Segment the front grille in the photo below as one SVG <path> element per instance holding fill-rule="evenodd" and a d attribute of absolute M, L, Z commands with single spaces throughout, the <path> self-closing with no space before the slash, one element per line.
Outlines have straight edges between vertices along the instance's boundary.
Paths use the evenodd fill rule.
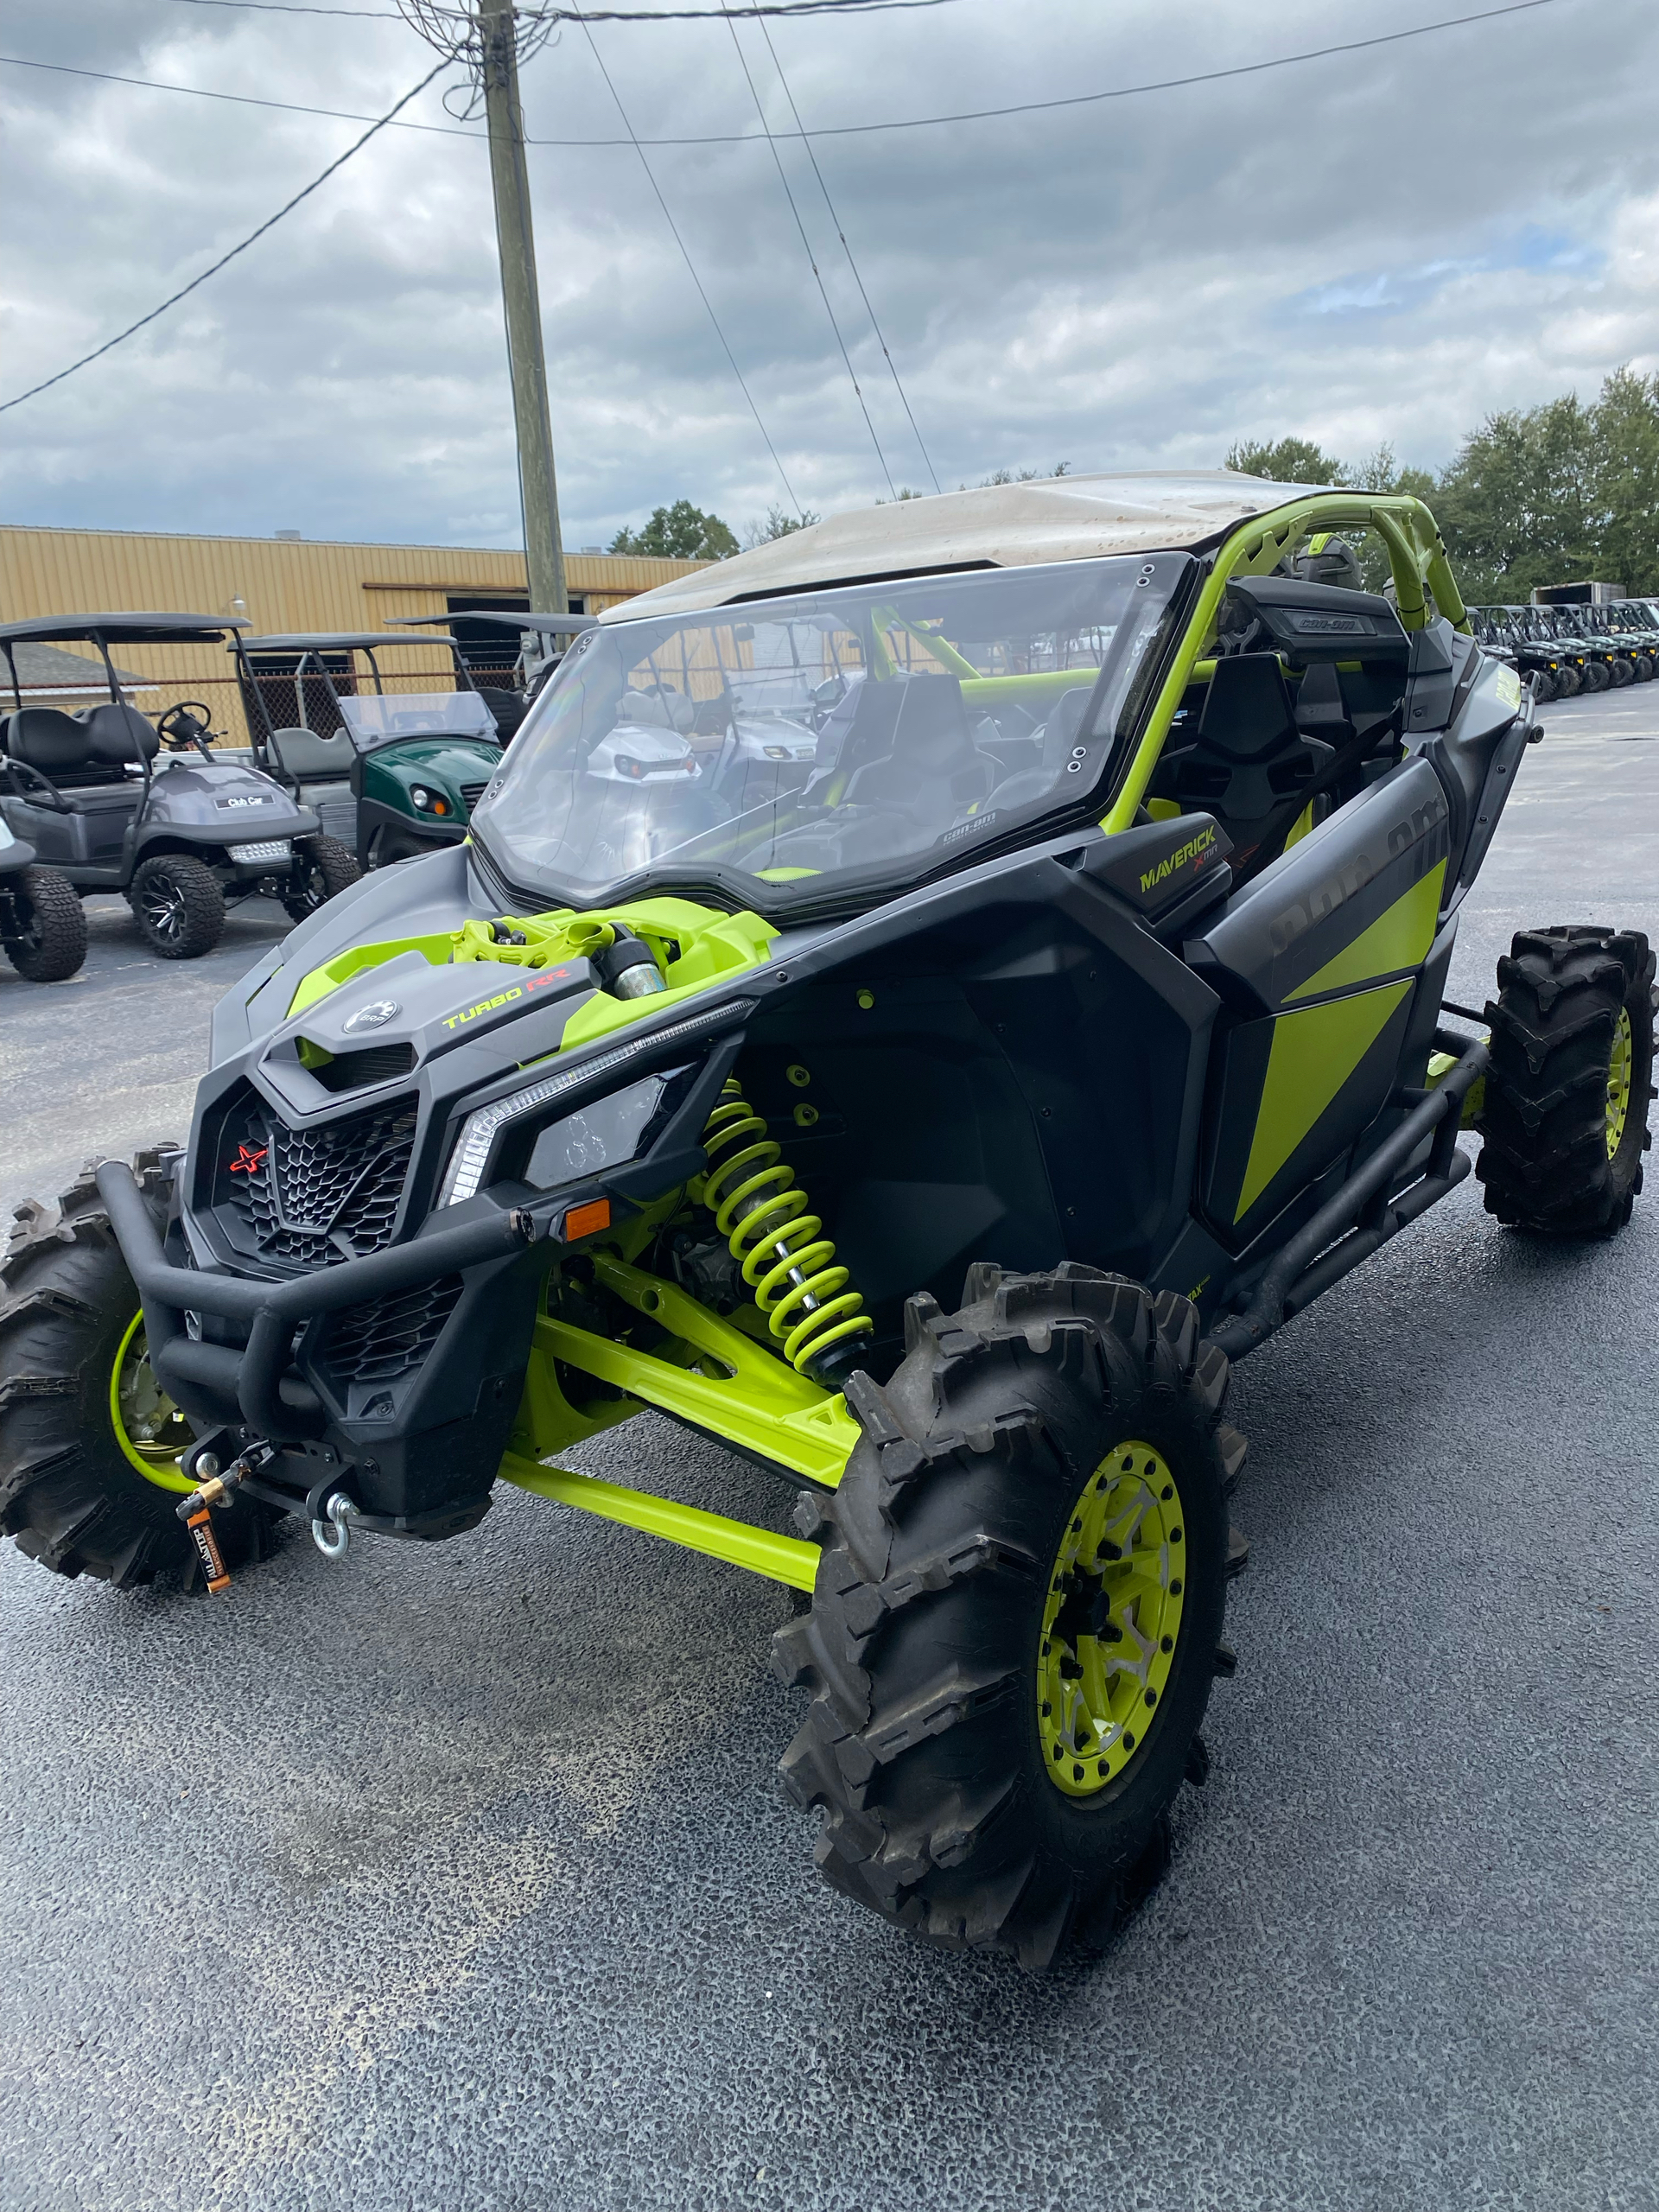
<path fill-rule="evenodd" d="M 337 1385 L 392 1381 L 421 1364 L 433 1347 L 461 1294 L 461 1277 L 453 1274 L 382 1300 L 342 1311 L 329 1320 L 319 1350 L 319 1361 Z"/>
<path fill-rule="evenodd" d="M 417 1102 L 407 1096 L 308 1130 L 289 1128 L 258 1099 L 251 1099 L 226 1122 L 220 1183 L 221 1202 L 228 1204 L 261 1254 L 312 1268 L 380 1250 L 390 1242 L 412 1156 Z"/>
<path fill-rule="evenodd" d="M 488 787 L 487 781 L 476 782 L 459 785 L 460 794 L 465 806 L 468 819 L 472 817 Z"/>

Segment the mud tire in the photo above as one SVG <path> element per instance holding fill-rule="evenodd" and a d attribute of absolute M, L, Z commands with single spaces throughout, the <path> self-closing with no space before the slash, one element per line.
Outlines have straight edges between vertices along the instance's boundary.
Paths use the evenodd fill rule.
<path fill-rule="evenodd" d="M 3 939 L 6 957 L 19 976 L 31 982 L 49 982 L 65 980 L 78 971 L 85 960 L 88 939 L 85 912 L 79 896 L 67 879 L 54 868 L 31 865 L 19 871 L 10 887 L 16 916 L 24 933 Z"/>
<path fill-rule="evenodd" d="M 1040 1972 L 1071 1936 L 1098 1944 L 1159 1879 L 1169 1859 L 1168 1810 L 1184 1780 L 1202 1781 L 1208 1762 L 1199 1734 L 1214 1675 L 1232 1668 L 1221 1638 L 1227 1576 L 1243 1562 L 1243 1539 L 1230 1540 L 1225 1502 L 1244 1460 L 1244 1440 L 1222 1421 L 1229 1363 L 1201 1337 L 1189 1301 L 1077 1265 L 1023 1277 L 982 1263 L 969 1270 L 962 1312 L 948 1316 L 925 1294 L 908 1301 L 906 1359 L 885 1389 L 855 1374 L 846 1395 L 864 1431 L 834 1497 L 804 1493 L 797 1523 L 823 1547 L 810 1611 L 777 1632 L 773 1665 L 783 1680 L 811 1691 L 810 1709 L 781 1765 L 787 1794 L 823 1814 L 816 1860 L 828 1883 L 895 1924 L 946 1947 L 1010 1954 Z M 1048 1575 L 1075 1502 L 1109 1452 L 1128 1440 L 1145 1440 L 1175 1473 L 1185 1522 L 1185 1612 L 1162 1700 L 1131 1761 L 1096 1796 L 1065 1796 L 1046 1774 L 1038 1720 L 1039 1650 Z"/>
<path fill-rule="evenodd" d="M 17 1209 L 0 1271 L 0 1528 L 28 1556 L 61 1576 L 92 1575 L 124 1589 L 148 1584 L 160 1573 L 197 1582 L 200 1573 L 190 1535 L 176 1516 L 177 1496 L 150 1483 L 133 1467 L 117 1439 L 109 1403 L 110 1378 L 118 1347 L 139 1302 L 89 1167 L 55 1206 L 31 1201 Z M 272 1511 L 249 1500 L 214 1514 L 214 1529 L 227 1564 L 238 1567 L 268 1556 L 274 1546 Z M 137 1155 L 132 1168 L 159 1226 L 165 1215 L 175 1154 L 159 1147 Z"/>
<path fill-rule="evenodd" d="M 1486 1210 L 1509 1226 L 1590 1239 L 1611 1236 L 1627 1222 L 1642 1185 L 1654 1061 L 1655 956 L 1643 934 L 1598 925 L 1573 925 L 1518 932 L 1497 969 L 1499 996 L 1484 1008 L 1491 1032 L 1491 1065 L 1477 1124 L 1484 1142 L 1475 1171 L 1484 1187 Z M 1607 1148 L 1607 1096 L 1620 1010 L 1630 1017 L 1629 1102 L 1623 1136 L 1611 1157 Z"/>

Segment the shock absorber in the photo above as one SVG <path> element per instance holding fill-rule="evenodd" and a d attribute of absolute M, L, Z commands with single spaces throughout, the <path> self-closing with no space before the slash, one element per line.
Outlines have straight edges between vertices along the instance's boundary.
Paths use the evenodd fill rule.
<path fill-rule="evenodd" d="M 858 1338 L 873 1333 L 874 1325 L 844 1265 L 835 1263 L 836 1245 L 822 1235 L 823 1221 L 809 1211 L 806 1195 L 734 1079 L 728 1078 L 704 1131 L 703 1144 L 710 1163 L 703 1194 L 772 1334 L 780 1340 L 784 1356 L 798 1370 L 829 1385 L 849 1367 Z"/>

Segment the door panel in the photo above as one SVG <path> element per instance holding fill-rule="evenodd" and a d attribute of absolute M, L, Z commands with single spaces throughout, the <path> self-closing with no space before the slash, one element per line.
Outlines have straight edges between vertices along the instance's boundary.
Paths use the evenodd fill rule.
<path fill-rule="evenodd" d="M 1209 1105 L 1201 1205 L 1217 1233 L 1237 1249 L 1252 1240 L 1311 1180 L 1342 1157 L 1386 1104 L 1399 1078 L 1417 973 L 1432 950 L 1446 886 L 1448 810 L 1438 779 L 1426 761 L 1408 760 L 1319 826 L 1231 901 L 1226 917 L 1187 953 L 1198 974 L 1213 978 L 1241 1016 L 1219 1044 Z"/>

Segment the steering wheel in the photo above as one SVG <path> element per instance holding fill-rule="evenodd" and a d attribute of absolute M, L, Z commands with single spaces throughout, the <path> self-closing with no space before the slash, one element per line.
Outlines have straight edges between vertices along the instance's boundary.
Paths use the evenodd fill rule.
<path fill-rule="evenodd" d="M 158 734 L 168 750 L 177 752 L 195 748 L 204 753 L 213 736 L 211 727 L 212 708 L 197 699 L 178 702 L 157 721 Z"/>

